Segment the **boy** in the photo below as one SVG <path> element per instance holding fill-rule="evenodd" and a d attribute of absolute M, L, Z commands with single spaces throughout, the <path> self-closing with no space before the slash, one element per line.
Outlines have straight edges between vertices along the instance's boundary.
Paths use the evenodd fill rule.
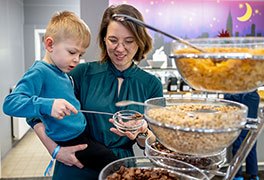
<path fill-rule="evenodd" d="M 79 64 L 80 58 L 88 47 L 90 42 L 90 32 L 88 26 L 77 16 L 73 13 L 68 11 L 64 11 L 54 15 L 48 24 L 44 38 L 44 42 L 46 51 L 43 61 L 36 61 L 19 82 L 13 92 L 4 99 L 3 110 L 7 115 L 21 117 L 25 117 L 29 118 L 36 117 L 40 118 L 44 125 L 48 136 L 58 144 L 51 156 L 55 159 L 60 147 L 59 145 L 64 146 L 69 146 L 81 144 L 88 144 L 88 147 L 82 151 L 77 152 L 76 156 L 84 166 L 97 168 L 99 170 L 109 163 L 117 159 L 113 153 L 100 143 L 91 140 L 88 136 L 86 125 L 86 120 L 83 114 L 77 111 L 82 108 L 79 103 L 74 94 L 73 83 L 67 73 L 69 72 Z M 101 159 L 102 156 L 107 158 Z"/>

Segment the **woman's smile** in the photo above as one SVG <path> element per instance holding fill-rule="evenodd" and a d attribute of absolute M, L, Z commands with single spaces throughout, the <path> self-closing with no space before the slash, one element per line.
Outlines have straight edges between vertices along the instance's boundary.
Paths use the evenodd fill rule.
<path fill-rule="evenodd" d="M 117 59 L 117 60 L 122 61 L 125 57 L 125 55 L 123 54 L 115 54 L 115 55 Z"/>

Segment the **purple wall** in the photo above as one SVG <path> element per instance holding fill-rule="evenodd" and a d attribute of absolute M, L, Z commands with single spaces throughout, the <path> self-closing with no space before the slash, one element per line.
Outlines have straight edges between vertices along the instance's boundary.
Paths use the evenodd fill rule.
<path fill-rule="evenodd" d="M 110 0 L 108 4 L 116 4 L 125 3 L 133 5 L 141 11 L 145 18 L 145 22 L 172 34 L 180 36 L 184 38 L 212 37 L 216 37 L 222 30 L 228 30 L 232 36 L 264 36 L 264 19 L 264 7 L 264 1 L 259 0 L 247 1 L 239 0 L 235 1 L 225 0 L 184 0 L 186 1 L 178 0 L 128 0 L 124 1 L 118 0 Z M 149 32 L 153 35 L 155 33 Z"/>

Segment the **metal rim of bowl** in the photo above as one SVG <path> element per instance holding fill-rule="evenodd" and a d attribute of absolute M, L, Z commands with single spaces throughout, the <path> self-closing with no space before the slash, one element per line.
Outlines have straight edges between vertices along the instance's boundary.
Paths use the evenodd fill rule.
<path fill-rule="evenodd" d="M 210 133 L 225 133 L 237 131 L 242 129 L 245 128 L 245 124 L 247 123 L 247 119 L 245 116 L 245 121 L 241 124 L 236 127 L 221 129 L 202 128 L 193 128 L 183 127 L 171 124 L 159 122 L 149 117 L 146 112 L 148 109 L 147 107 L 145 110 L 144 116 L 145 118 L 150 124 L 155 125 L 161 127 L 167 128 L 168 129 L 181 131 L 186 132 Z M 224 102 L 236 105 L 241 107 L 241 110 L 238 111 L 243 111 L 244 111 L 248 109 L 246 105 L 236 102 L 222 99 L 218 99 L 216 98 L 212 99 L 193 97 L 182 97 L 177 99 L 181 100 L 179 99 L 186 100 L 202 100 L 206 102 Z M 161 98 L 167 99 L 163 97 L 158 97 L 156 98 L 152 98 L 145 101 L 145 102 L 147 105 L 150 100 L 157 100 Z M 237 111 L 233 113 L 237 113 L 239 112 Z"/>

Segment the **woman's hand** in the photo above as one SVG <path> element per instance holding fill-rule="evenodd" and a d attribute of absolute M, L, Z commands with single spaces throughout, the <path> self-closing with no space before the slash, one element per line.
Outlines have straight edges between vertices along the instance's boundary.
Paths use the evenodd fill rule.
<path fill-rule="evenodd" d="M 86 144 L 82 144 L 80 145 L 64 147 L 61 147 L 56 157 L 56 161 L 57 160 L 65 164 L 65 165 L 72 166 L 74 165 L 78 167 L 78 168 L 82 168 L 84 167 L 81 163 L 76 157 L 75 154 L 78 151 L 83 150 L 88 147 L 87 146 Z"/>
<path fill-rule="evenodd" d="M 144 119 L 144 123 L 143 126 L 138 129 L 135 133 L 131 133 L 130 131 L 127 131 L 123 133 L 119 131 L 115 128 L 114 127 L 110 128 L 110 131 L 120 136 L 126 136 L 131 140 L 135 140 L 137 137 L 139 133 L 146 133 L 148 130 L 148 125 L 146 121 Z M 114 121 L 113 119 L 109 119 L 109 122 L 113 123 Z"/>
<path fill-rule="evenodd" d="M 86 147 L 87 149 L 87 144 L 80 144 L 80 145 L 65 147 L 61 147 L 56 157 L 57 160 L 65 164 L 65 165 L 72 166 L 74 165 L 78 167 L 79 168 L 83 168 L 83 166 L 77 158 L 76 159 L 75 152 L 85 149 Z M 34 126 L 34 130 L 37 135 L 46 148 L 50 154 L 52 154 L 57 145 L 54 141 L 47 136 L 45 131 L 45 127 L 43 123 L 39 123 Z"/>

